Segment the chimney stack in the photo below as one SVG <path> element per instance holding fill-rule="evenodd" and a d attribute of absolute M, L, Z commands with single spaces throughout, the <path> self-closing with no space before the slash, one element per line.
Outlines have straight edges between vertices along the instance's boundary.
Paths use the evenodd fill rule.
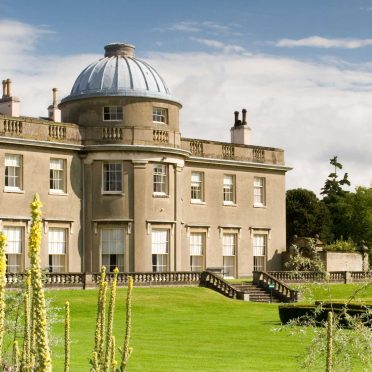
<path fill-rule="evenodd" d="M 48 116 L 49 120 L 51 120 L 55 122 L 61 122 L 61 112 L 58 108 L 58 90 L 57 88 L 53 88 L 52 90 L 53 94 L 53 103 L 48 108 Z"/>
<path fill-rule="evenodd" d="M 19 117 L 20 113 L 20 102 L 19 98 L 15 97 L 12 97 L 12 93 L 11 90 L 12 86 L 12 82 L 9 78 L 7 79 L 2 81 L 3 93 L 2 97 L 0 100 L 0 114 L 8 116 L 17 117 Z"/>
<path fill-rule="evenodd" d="M 231 135 L 231 143 L 234 144 L 249 145 L 250 143 L 250 134 L 251 130 L 247 123 L 247 110 L 243 108 L 242 113 L 242 120 L 243 121 L 239 120 L 239 112 L 237 111 L 234 112 L 235 121 L 234 122 L 234 126 L 230 129 Z"/>

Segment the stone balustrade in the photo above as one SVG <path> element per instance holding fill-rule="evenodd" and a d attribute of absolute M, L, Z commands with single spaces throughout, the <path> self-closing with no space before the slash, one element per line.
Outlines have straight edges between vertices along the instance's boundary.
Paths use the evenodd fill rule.
<path fill-rule="evenodd" d="M 23 122 L 20 120 L 6 119 L 5 118 L 3 122 L 4 128 L 5 135 L 6 134 L 10 134 L 17 135 L 22 134 L 23 126 Z"/>
<path fill-rule="evenodd" d="M 159 143 L 169 143 L 169 132 L 164 130 L 153 130 L 153 141 Z"/>
<path fill-rule="evenodd" d="M 256 163 L 260 163 L 280 165 L 284 165 L 284 152 L 280 149 L 247 145 L 242 145 L 195 139 L 183 138 L 181 140 L 181 147 L 186 150 L 191 152 L 191 155 L 197 157 L 232 160 Z"/>
<path fill-rule="evenodd" d="M 209 271 L 205 271 L 201 273 L 200 281 L 200 285 L 214 290 L 230 298 L 237 299 L 244 299 L 244 293 L 238 290 L 232 286 L 221 277 Z"/>
<path fill-rule="evenodd" d="M 281 281 L 289 283 L 321 282 L 328 281 L 328 282 L 337 283 L 365 282 L 372 280 L 372 272 L 356 271 L 332 271 L 327 273 L 323 272 L 305 271 L 270 271 L 269 274 Z"/>
<path fill-rule="evenodd" d="M 122 140 L 123 136 L 123 129 L 119 127 L 106 127 L 102 128 L 102 139 L 107 140 Z"/>
<path fill-rule="evenodd" d="M 49 137 L 53 138 L 54 139 L 66 139 L 66 135 L 67 131 L 66 127 L 62 125 L 49 125 Z"/>
<path fill-rule="evenodd" d="M 298 291 L 294 290 L 289 287 L 282 281 L 278 279 L 270 273 L 264 272 L 253 272 L 253 283 L 260 286 L 266 290 L 270 289 L 276 297 L 277 297 L 283 302 L 297 302 L 299 298 Z"/>

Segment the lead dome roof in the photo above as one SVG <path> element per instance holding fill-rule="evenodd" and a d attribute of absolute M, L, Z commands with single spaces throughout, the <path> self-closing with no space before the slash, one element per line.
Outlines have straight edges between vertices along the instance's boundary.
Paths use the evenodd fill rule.
<path fill-rule="evenodd" d="M 88 65 L 80 74 L 76 80 L 69 96 L 65 97 L 61 102 L 85 98 L 108 96 L 143 97 L 161 99 L 180 103 L 171 93 L 163 79 L 154 68 L 147 63 L 134 57 L 134 46 L 129 44 L 121 43 L 113 43 L 105 46 L 105 53 L 104 57 Z"/>

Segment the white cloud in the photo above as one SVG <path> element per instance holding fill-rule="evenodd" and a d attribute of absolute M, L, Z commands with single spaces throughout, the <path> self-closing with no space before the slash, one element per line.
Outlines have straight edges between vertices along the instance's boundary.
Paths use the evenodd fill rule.
<path fill-rule="evenodd" d="M 286 164 L 295 168 L 287 174 L 287 188 L 304 187 L 319 192 L 330 170 L 328 163 L 330 157 L 337 155 L 344 166 L 344 171 L 349 173 L 353 185 L 369 185 L 372 178 L 372 133 L 370 129 L 372 114 L 372 65 L 349 65 L 327 61 L 315 64 L 290 59 L 259 55 L 245 55 L 233 49 L 226 53 L 225 44 L 210 40 L 210 45 L 224 53 L 150 54 L 146 58 L 161 74 L 173 92 L 182 102 L 184 106 L 181 112 L 181 129 L 183 136 L 225 141 L 229 141 L 229 132 L 233 122 L 233 111 L 247 108 L 249 123 L 252 129 L 252 144 L 284 148 L 286 152 Z M 20 29 L 14 30 L 14 35 L 7 34 L 8 42 L 6 49 L 0 47 L 0 80 L 9 77 L 14 81 L 14 93 L 21 98 L 21 111 L 23 115 L 37 116 L 46 114 L 46 108 L 51 102 L 51 88 L 58 87 L 61 91 L 61 96 L 67 95 L 80 71 L 87 65 L 103 55 L 39 56 L 36 45 L 46 36 L 41 29 L 29 25 L 19 24 Z M 0 25 L 0 41 L 5 38 Z M 23 27 L 30 27 L 28 32 L 22 33 Z"/>
<path fill-rule="evenodd" d="M 330 48 L 353 49 L 360 48 L 372 45 L 372 39 L 359 39 L 347 38 L 331 39 L 318 36 L 312 36 L 307 38 L 299 39 L 281 39 L 275 42 L 275 46 L 280 47 L 287 47 L 291 48 L 296 47 L 305 47 L 326 48 Z"/>
<path fill-rule="evenodd" d="M 216 35 L 229 35 L 240 36 L 241 34 L 233 30 L 240 25 L 235 24 L 231 27 L 227 25 L 222 25 L 218 23 L 210 21 L 194 22 L 196 21 L 181 21 L 173 24 L 171 26 L 163 28 L 158 28 L 157 31 L 175 31 L 189 33 L 204 33 Z"/>
<path fill-rule="evenodd" d="M 224 43 L 220 41 L 211 39 L 199 38 L 194 37 L 190 37 L 190 40 L 192 40 L 197 42 L 201 44 L 215 49 L 223 51 L 225 53 L 240 53 L 245 52 L 245 49 L 239 45 Z"/>

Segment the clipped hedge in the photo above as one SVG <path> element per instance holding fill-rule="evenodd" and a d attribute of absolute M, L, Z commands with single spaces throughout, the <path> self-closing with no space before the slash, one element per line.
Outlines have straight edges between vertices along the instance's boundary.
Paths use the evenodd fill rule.
<path fill-rule="evenodd" d="M 298 320 L 304 324 L 311 318 L 315 319 L 315 322 L 320 325 L 327 321 L 328 312 L 332 311 L 339 316 L 340 324 L 345 327 L 350 326 L 346 315 L 353 317 L 360 317 L 365 325 L 372 327 L 372 309 L 371 305 L 351 303 L 347 305 L 343 302 L 331 302 L 325 303 L 317 301 L 314 305 L 305 304 L 290 304 L 280 305 L 278 309 L 281 323 L 286 324 L 293 320 Z"/>

